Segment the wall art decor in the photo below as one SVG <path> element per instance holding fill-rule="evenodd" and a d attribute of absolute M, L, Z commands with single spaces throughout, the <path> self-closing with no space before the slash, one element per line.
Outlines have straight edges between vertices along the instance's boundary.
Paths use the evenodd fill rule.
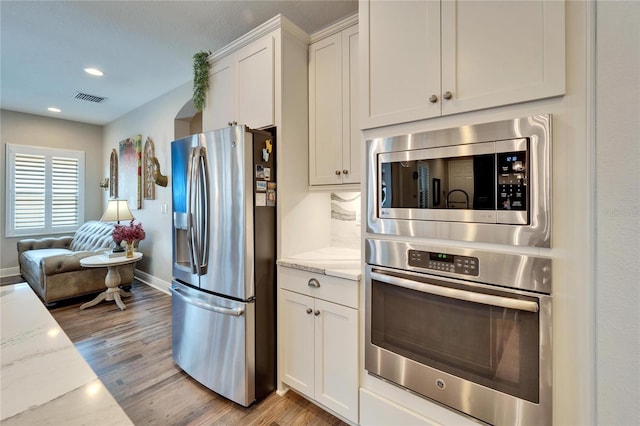
<path fill-rule="evenodd" d="M 99 182 L 99 186 L 105 190 L 106 191 L 109 187 L 109 178 L 103 178 L 105 179 Z"/>
<path fill-rule="evenodd" d="M 143 186 L 144 188 L 144 199 L 155 200 L 155 181 L 153 173 L 154 171 L 154 167 L 155 149 L 154 144 L 150 137 L 147 137 L 144 147 L 144 157 L 143 161 L 144 165 L 144 182 Z"/>
<path fill-rule="evenodd" d="M 117 198 L 127 200 L 128 204 L 131 209 L 142 209 L 142 149 L 141 134 L 119 142 L 118 187 L 119 196 Z"/>
<path fill-rule="evenodd" d="M 110 198 L 118 198 L 118 154 L 116 149 L 112 149 L 110 160 L 110 180 L 111 184 L 110 189 Z"/>
<path fill-rule="evenodd" d="M 153 176 L 155 184 L 162 187 L 167 187 L 168 183 L 168 178 L 166 175 L 162 175 L 159 163 L 157 157 L 153 157 L 152 162 L 154 167 L 153 170 Z"/>

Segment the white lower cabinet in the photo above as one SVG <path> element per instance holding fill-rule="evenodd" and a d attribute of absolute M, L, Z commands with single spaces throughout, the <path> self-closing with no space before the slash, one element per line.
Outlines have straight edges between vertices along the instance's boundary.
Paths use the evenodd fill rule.
<path fill-rule="evenodd" d="M 350 421 L 358 423 L 358 309 L 281 288 L 279 292 L 279 343 L 281 362 L 281 380 L 287 385 Z M 344 285 L 357 288 L 357 282 L 281 268 L 278 270 L 292 271 L 301 278 L 287 277 L 287 272 L 279 274 L 279 280 L 291 280 L 288 284 L 299 284 L 302 291 L 317 289 L 307 286 L 310 279 L 316 279 L 321 288 L 326 281 L 339 282 L 344 281 Z"/>

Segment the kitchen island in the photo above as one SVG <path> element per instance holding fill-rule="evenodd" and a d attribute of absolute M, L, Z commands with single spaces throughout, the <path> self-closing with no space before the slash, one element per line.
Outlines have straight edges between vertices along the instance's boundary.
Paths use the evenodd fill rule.
<path fill-rule="evenodd" d="M 0 287 L 0 355 L 1 359 L 0 420 L 3 426 L 33 424 L 44 425 L 75 425 L 98 424 L 103 426 L 112 425 L 133 425 L 131 421 L 44 306 L 26 283 Z"/>

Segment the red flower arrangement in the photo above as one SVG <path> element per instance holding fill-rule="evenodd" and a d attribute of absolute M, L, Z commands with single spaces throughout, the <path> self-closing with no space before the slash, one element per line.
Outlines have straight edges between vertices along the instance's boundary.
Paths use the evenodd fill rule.
<path fill-rule="evenodd" d="M 144 240 L 146 235 L 141 223 L 134 224 L 132 219 L 129 225 L 122 225 L 116 224 L 113 233 L 113 240 L 120 245 L 121 241 L 125 241 L 131 245 L 136 240 Z"/>

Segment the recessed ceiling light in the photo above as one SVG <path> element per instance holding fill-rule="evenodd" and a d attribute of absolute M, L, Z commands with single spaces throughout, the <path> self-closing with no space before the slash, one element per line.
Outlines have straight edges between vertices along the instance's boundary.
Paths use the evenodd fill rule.
<path fill-rule="evenodd" d="M 61 109 L 54 107 L 49 107 L 48 110 L 52 112 L 59 113 L 61 112 Z"/>
<path fill-rule="evenodd" d="M 84 71 L 89 74 L 96 76 L 103 76 L 104 74 L 102 71 L 96 68 L 85 68 Z"/>

